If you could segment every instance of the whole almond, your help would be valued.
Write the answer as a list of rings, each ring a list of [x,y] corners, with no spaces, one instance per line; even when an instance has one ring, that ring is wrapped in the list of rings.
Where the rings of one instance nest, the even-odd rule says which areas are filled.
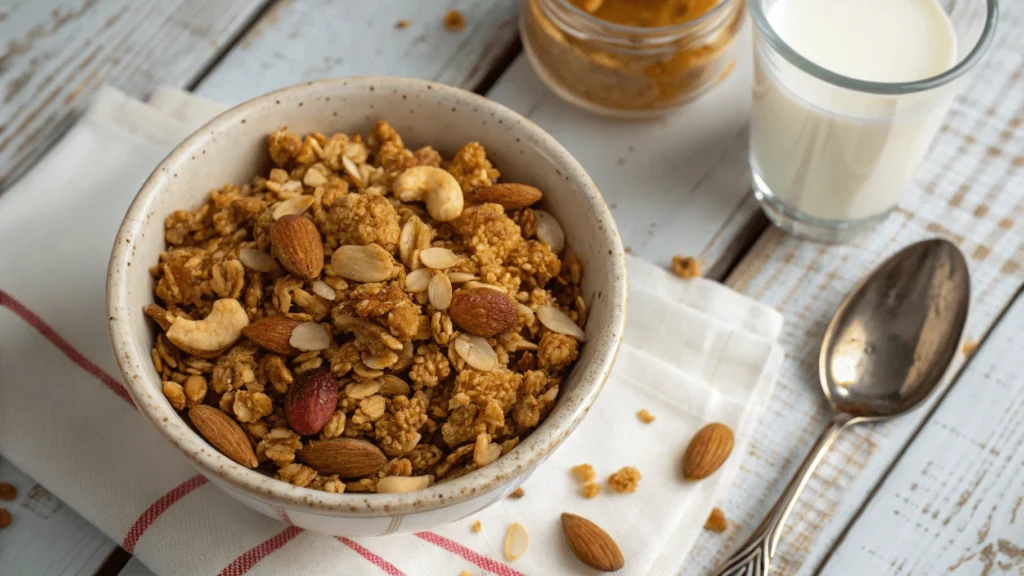
[[[203,404],[196,404],[189,409],[189,418],[203,437],[222,453],[241,465],[254,469],[258,464],[256,456],[246,435],[238,423],[220,409]]]
[[[313,440],[306,443],[305,447],[296,453],[299,459],[323,475],[337,475],[343,478],[350,478],[361,477],[374,474],[382,469],[387,463],[387,458],[379,448],[366,441],[348,438],[338,438],[326,440]]]
[[[527,185],[512,183],[501,183],[477,189],[470,193],[470,201],[484,203],[496,203],[509,210],[522,208],[532,205],[541,199],[543,195],[540,189]]]
[[[277,220],[271,229],[270,236],[273,255],[283,267],[296,277],[303,279],[311,279],[317,277],[323,269],[324,261],[324,254],[321,236],[316,226],[310,219],[300,215],[288,214]]]
[[[453,295],[447,311],[452,320],[464,331],[484,337],[491,337],[515,328],[518,318],[519,310],[517,302],[510,296],[502,292],[485,288],[469,288],[456,291]]]
[[[300,352],[289,343],[292,332],[301,322],[281,314],[276,314],[259,319],[243,329],[241,333],[254,343],[269,351],[284,355],[295,355]]]
[[[571,549],[578,559],[587,566],[600,571],[613,572],[623,568],[625,562],[622,552],[614,540],[603,530],[592,522],[580,516],[564,512],[561,516],[562,528]]]
[[[301,435],[313,435],[318,433],[327,423],[336,410],[338,401],[338,383],[328,368],[321,367],[302,374],[290,385],[285,400],[285,415],[292,428]]]
[[[734,436],[732,430],[723,423],[710,423],[697,432],[690,442],[685,452],[683,460],[683,473],[685,478],[691,480],[698,480],[706,478],[719,469],[729,456],[734,444]]]

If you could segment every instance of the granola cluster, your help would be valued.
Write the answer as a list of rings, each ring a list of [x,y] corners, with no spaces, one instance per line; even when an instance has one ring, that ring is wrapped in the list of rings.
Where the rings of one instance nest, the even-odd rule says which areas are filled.
[[[166,249],[152,269],[156,302],[145,311],[161,329],[151,352],[167,400],[226,455],[292,484],[332,492],[402,492],[463,475],[508,453],[549,415],[561,385],[579,355],[587,313],[580,289],[582,266],[577,256],[564,252],[557,220],[531,206],[542,192],[522,184],[496,183],[501,175],[479,143],[469,142],[448,159],[429,146],[409,150],[394,127],[380,120],[367,136],[276,131],[268,137],[269,172],[243,185],[228,184],[212,191],[207,202],[194,211],[176,211],[165,222]],[[251,447],[251,461],[243,441],[229,452],[188,412],[199,404],[221,409]],[[380,463],[370,468],[345,468],[348,451],[365,449],[365,441],[375,453],[360,453],[360,462]]]

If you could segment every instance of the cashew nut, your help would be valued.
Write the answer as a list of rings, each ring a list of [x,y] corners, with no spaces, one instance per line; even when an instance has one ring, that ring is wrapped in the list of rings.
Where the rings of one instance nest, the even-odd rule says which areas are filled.
[[[427,487],[433,480],[433,476],[429,475],[404,477],[405,476],[390,476],[380,479],[376,485],[377,493],[407,493],[421,490]]]
[[[454,220],[462,213],[464,202],[462,190],[457,180],[449,173],[441,168],[430,166],[417,166],[406,170],[396,178],[393,184],[393,192],[398,199],[404,202],[425,201],[428,212],[433,219],[443,222]]]
[[[179,349],[189,354],[203,358],[212,358],[236,342],[241,337],[241,330],[249,325],[249,319],[242,305],[236,299],[221,299],[215,301],[208,316],[202,320],[191,320],[179,317],[175,317],[166,333],[167,338]]]

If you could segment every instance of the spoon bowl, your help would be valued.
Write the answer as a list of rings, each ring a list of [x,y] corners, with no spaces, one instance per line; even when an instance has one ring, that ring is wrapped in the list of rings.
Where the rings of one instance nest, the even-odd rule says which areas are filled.
[[[873,420],[899,415],[916,407],[935,389],[959,348],[961,335],[966,321],[970,295],[969,272],[963,255],[952,243],[941,239],[932,239],[911,245],[888,259],[857,285],[838,307],[826,331],[819,359],[820,380],[824,393],[835,411]]]

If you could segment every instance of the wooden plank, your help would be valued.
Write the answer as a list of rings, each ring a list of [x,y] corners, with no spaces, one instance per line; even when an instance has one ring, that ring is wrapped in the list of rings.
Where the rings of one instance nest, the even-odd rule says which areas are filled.
[[[123,569],[119,572],[118,576],[155,576],[153,572],[151,571],[135,557],[132,557],[125,565]]]
[[[91,574],[101,565],[107,556],[117,545],[75,512],[9,462],[4,461],[0,463],[0,481],[14,485],[19,493],[15,501],[0,503],[11,512],[13,519],[11,526],[3,529],[0,538],[0,573],[12,575],[36,575]]]
[[[966,332],[975,342],[985,335],[1024,281],[1024,120],[1024,2],[1002,3],[1000,30],[989,55],[965,84],[911,189],[892,216],[868,236],[843,246],[816,244],[788,237],[777,229],[768,230],[730,276],[729,285],[784,312],[787,321],[781,341],[788,352],[780,380],[742,466],[742,471],[727,499],[719,504],[736,523],[725,536],[707,534],[699,541],[684,574],[698,574],[718,564],[763,518],[825,424],[829,414],[816,377],[818,344],[833,310],[856,281],[887,255],[916,240],[939,235],[955,241],[969,258],[973,285],[972,314]],[[779,574],[812,574],[821,563],[833,544],[926,417],[930,403],[922,409],[887,424],[859,427],[844,433],[798,503],[782,541],[775,567]],[[957,384],[969,390],[980,383],[964,377]],[[923,445],[921,450],[945,450],[941,445]]]
[[[978,574],[1024,572],[1024,509],[1024,483],[1024,387],[1019,359],[1024,356],[1024,298],[1017,298],[962,374],[957,383],[939,405],[826,564],[822,574],[855,576],[862,574],[897,575],[945,573],[962,576]]]
[[[707,271],[723,273],[751,233],[762,230],[750,222],[758,210],[750,201],[750,178],[747,160],[747,119],[749,115],[752,68],[749,25],[738,38],[737,53],[742,55],[731,75],[710,93],[677,111],[656,120],[635,122],[607,119],[582,111],[553,94],[532,70],[525,55],[520,55],[487,96],[520,112],[556,137],[581,163],[598,186],[615,217],[624,243],[634,254],[668,267],[674,254],[700,256]]]
[[[517,38],[518,0],[404,0],[400,2],[338,2],[330,0],[295,0],[277,2],[196,88],[198,94],[229,104],[235,104],[280,87],[320,78],[364,74],[381,74],[429,79],[470,89],[475,88],[503,58]],[[447,31],[443,25],[444,14],[450,9],[459,10],[466,19],[466,27],[460,31]],[[408,21],[408,28],[398,29],[395,23],[400,20]]]
[[[169,0],[157,2],[122,0],[18,0],[5,3],[0,20],[0,106],[0,190],[6,187],[63,132],[97,87],[106,82],[136,96],[144,96],[159,83],[187,86],[254,15],[265,0]]]

